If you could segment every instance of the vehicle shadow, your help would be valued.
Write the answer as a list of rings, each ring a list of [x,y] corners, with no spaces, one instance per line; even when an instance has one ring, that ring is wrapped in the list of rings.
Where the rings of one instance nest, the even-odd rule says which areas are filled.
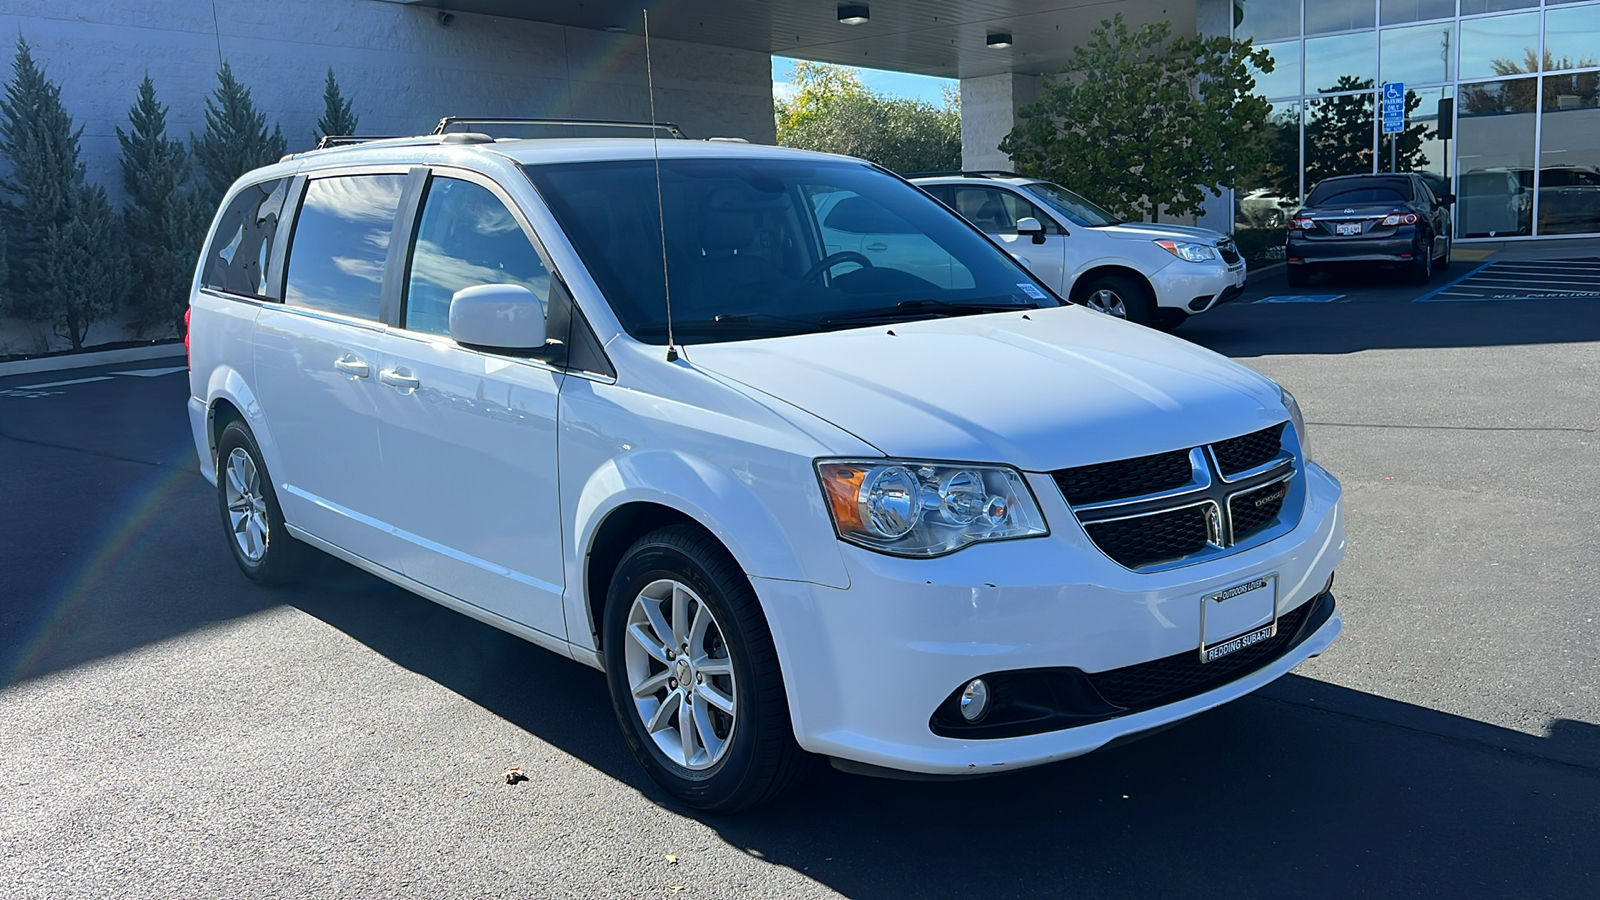
[[[1175,335],[1233,358],[1285,354],[1343,354],[1375,349],[1437,348],[1600,341],[1600,302],[1592,299],[1461,302],[1408,302],[1253,303],[1247,301],[1227,304],[1187,321]],[[1318,283],[1297,293],[1336,293],[1347,285]]]
[[[849,776],[821,765],[804,786],[774,805],[741,816],[707,817],[679,808],[655,789],[629,755],[614,722],[602,675],[351,570],[316,589],[286,597],[297,607],[674,810],[707,823],[733,849],[797,871],[850,897],[1154,897],[1198,893],[1243,897],[1453,896],[1600,897],[1600,729],[1583,722],[1558,722],[1548,737],[1532,736],[1290,675],[1267,690],[1145,740],[1075,760],[1003,776],[960,782],[901,782]]]

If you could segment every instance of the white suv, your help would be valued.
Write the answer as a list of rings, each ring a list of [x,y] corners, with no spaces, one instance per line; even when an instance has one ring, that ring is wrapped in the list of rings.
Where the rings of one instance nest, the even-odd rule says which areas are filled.
[[[1267,378],[1194,345],[1062,302],[982,233],[906,182],[860,160],[743,144],[678,140],[626,139],[502,140],[459,133],[305,152],[243,177],[222,203],[193,283],[189,409],[204,476],[215,484],[227,544],[244,574],[266,584],[296,578],[314,547],[428,598],[605,672],[623,733],[642,765],[676,799],[727,812],[772,798],[820,755],[846,770],[968,777],[1060,760],[1174,723],[1257,689],[1328,647],[1342,627],[1329,586],[1344,549],[1339,482],[1308,458],[1304,424],[1291,397]],[[944,257],[915,271],[874,262],[869,245],[832,248],[827,221],[842,210],[863,238],[914,235]]]
[[[910,176],[913,182],[965,217],[1023,261],[1035,275],[1063,297],[1117,317],[1168,330],[1244,292],[1247,266],[1230,238],[1216,231],[1188,226],[1126,222],[1079,195],[1056,184],[1005,172],[967,172]]]

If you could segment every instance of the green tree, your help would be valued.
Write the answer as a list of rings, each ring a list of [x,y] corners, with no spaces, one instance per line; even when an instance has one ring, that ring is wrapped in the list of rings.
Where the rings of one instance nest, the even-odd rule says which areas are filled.
[[[121,148],[121,169],[126,199],[122,216],[129,245],[133,323],[140,334],[168,332],[179,325],[188,300],[188,287],[207,222],[205,212],[189,184],[189,158],[183,144],[166,136],[166,108],[158,103],[152,81],[147,75],[139,87],[137,100],[129,112],[130,132],[116,129]]]
[[[780,145],[853,156],[870,160],[898,172],[930,171],[959,168],[961,155],[959,96],[947,89],[942,105],[906,98],[893,98],[868,91],[853,68],[803,61],[797,62],[790,79],[796,90],[793,98],[775,102],[777,138]]]
[[[1334,86],[1335,91],[1360,91],[1307,100],[1305,136],[1305,172],[1307,188],[1328,177],[1372,172],[1374,163],[1374,135],[1376,126],[1377,94],[1372,80],[1341,76]]]
[[[353,112],[353,101],[344,98],[330,66],[327,73],[324,92],[325,111],[316,124],[314,139],[319,141],[322,137],[330,135],[355,135],[358,127],[359,119]]]
[[[233,75],[231,65],[225,62],[218,72],[218,87],[206,102],[206,127],[200,136],[192,141],[193,154],[201,177],[201,199],[208,208],[215,209],[228,189],[238,177],[251,170],[277,161],[286,153],[286,142],[277,124],[268,133],[265,114],[256,110],[249,91]]]
[[[999,145],[1020,171],[1059,182],[1124,216],[1135,218],[1199,214],[1207,194],[1219,197],[1221,188],[1234,188],[1242,174],[1259,169],[1269,149],[1264,136],[1271,104],[1252,92],[1256,83],[1250,67],[1265,73],[1274,70],[1270,53],[1229,37],[1170,38],[1170,23],[1147,24],[1130,33],[1120,14],[1096,28],[1087,46],[1078,46],[1058,77],[1047,80],[1037,100],[1018,111],[1020,122]]]
[[[60,97],[60,86],[48,80],[33,58],[28,43],[19,37],[12,67],[13,76],[0,103],[0,150],[11,166],[11,175],[0,187],[9,198],[3,201],[8,242],[7,312],[34,321],[51,323],[56,334],[81,350],[90,328],[114,309],[125,293],[127,263],[120,229],[103,188],[87,183],[79,145],[80,129],[75,130]]]

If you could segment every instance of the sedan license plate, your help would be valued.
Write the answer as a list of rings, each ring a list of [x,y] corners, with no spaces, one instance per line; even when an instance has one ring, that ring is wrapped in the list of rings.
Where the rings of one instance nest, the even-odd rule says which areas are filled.
[[[1276,632],[1276,618],[1278,575],[1272,574],[1208,595],[1202,599],[1200,662],[1208,663],[1273,637]]]
[[[1358,222],[1350,222],[1346,223],[1336,223],[1336,234],[1341,236],[1348,235],[1359,235],[1361,232],[1361,224]]]

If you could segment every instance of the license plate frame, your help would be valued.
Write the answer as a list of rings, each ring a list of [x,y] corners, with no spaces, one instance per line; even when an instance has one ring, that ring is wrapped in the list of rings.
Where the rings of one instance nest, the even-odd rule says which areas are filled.
[[[1214,662],[1245,648],[1275,637],[1277,633],[1279,574],[1273,573],[1203,596],[1201,600],[1199,662],[1203,664]],[[1223,605],[1240,600],[1246,601],[1229,607]]]
[[[1335,224],[1335,232],[1337,236],[1356,236],[1362,234],[1361,223],[1357,222],[1342,222]]]

